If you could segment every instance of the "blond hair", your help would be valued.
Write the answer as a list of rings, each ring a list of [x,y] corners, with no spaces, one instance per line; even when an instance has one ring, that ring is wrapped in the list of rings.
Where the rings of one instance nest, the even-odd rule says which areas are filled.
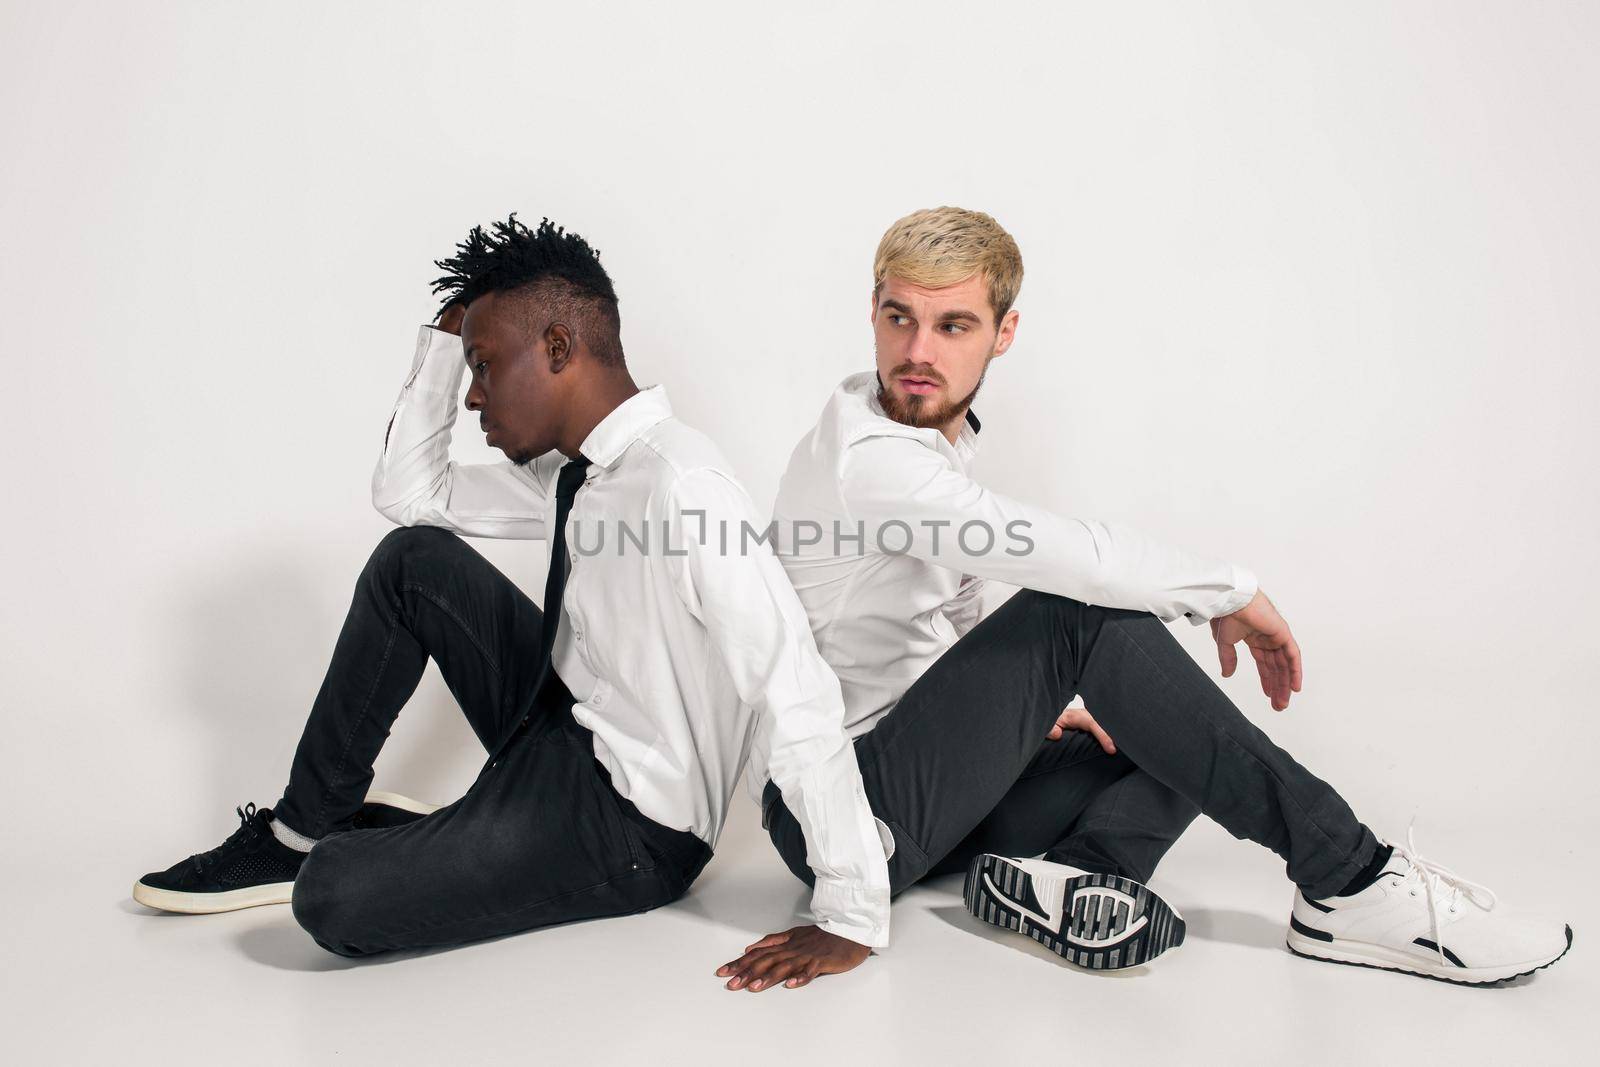
[[[879,291],[886,276],[892,274],[915,284],[936,288],[956,284],[981,273],[987,278],[990,302],[997,323],[1011,308],[1019,292],[1023,274],[1022,258],[1014,240],[989,214],[947,206],[916,211],[892,224],[882,237],[874,259],[874,296]]]

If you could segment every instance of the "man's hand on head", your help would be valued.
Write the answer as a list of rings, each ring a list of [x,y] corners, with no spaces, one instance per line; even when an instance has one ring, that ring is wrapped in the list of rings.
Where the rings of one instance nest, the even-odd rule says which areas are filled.
[[[725,988],[732,990],[746,989],[754,993],[779,984],[794,988],[805,985],[818,975],[840,973],[854,969],[872,953],[869,947],[809,925],[770,935],[747,947],[743,956],[718,968],[716,975],[729,978]]]
[[[466,310],[465,305],[458,301],[448,304],[440,313],[433,327],[441,331],[459,336],[461,331],[461,325]]]
[[[1270,698],[1273,708],[1280,711],[1288,707],[1292,693],[1302,689],[1302,664],[1300,650],[1286,622],[1263,592],[1258,589],[1251,601],[1243,608],[1233,614],[1211,619],[1210,626],[1218,647],[1222,676],[1230,678],[1237,665],[1236,643],[1243,640],[1256,660],[1264,694]]]

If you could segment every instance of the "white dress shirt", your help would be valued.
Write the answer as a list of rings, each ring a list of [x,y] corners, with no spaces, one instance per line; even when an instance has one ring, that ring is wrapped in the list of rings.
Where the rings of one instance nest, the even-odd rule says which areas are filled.
[[[1123,526],[1061,516],[992,491],[968,476],[981,423],[970,411],[954,445],[936,428],[911,427],[890,419],[877,401],[877,374],[871,370],[848,376],[832,394],[816,426],[797,444],[780,484],[774,512],[774,543],[805,608],[820,651],[841,680],[846,706],[846,727],[853,738],[868,732],[930,665],[979,620],[983,580],[988,578],[1097,605],[1149,611],[1167,622],[1187,614],[1195,624],[1239,610],[1255,595],[1256,579],[1247,569],[1173,549]]]
[[[882,948],[888,940],[890,831],[871,814],[844,721],[839,684],[816,650],[804,613],[770,546],[746,553],[718,551],[718,523],[762,528],[750,499],[711,440],[674,418],[664,389],[661,385],[642,390],[605,415],[579,449],[592,463],[569,513],[566,542],[571,565],[552,656],[555,670],[578,700],[573,717],[594,734],[594,750],[622,795],[663,826],[689,831],[714,846],[748,753],[752,797],[772,778],[804,830],[816,882],[811,905],[818,926],[859,943]],[[460,337],[424,326],[372,480],[373,502],[380,512],[399,525],[429,525],[484,538],[544,538],[555,516],[554,484],[566,457],[554,450],[521,467],[510,461],[464,465],[448,458],[465,366]]]

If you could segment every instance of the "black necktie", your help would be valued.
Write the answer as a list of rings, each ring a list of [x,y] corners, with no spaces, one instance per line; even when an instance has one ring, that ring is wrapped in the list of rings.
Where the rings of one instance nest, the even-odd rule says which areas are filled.
[[[561,605],[569,569],[569,561],[567,556],[565,527],[576,493],[583,483],[590,460],[581,456],[562,466],[557,481],[555,527],[551,538],[550,561],[543,603],[543,626],[539,656],[541,666],[534,689],[536,694],[551,671],[551,654],[561,616]]]
[[[555,673],[552,666],[552,650],[561,618],[561,606],[569,565],[566,548],[565,525],[578,490],[582,485],[591,461],[581,456],[562,466],[557,480],[555,525],[550,538],[550,562],[543,604],[543,624],[538,655],[538,669],[527,707],[518,723],[500,743],[486,768],[494,767],[511,742],[526,727],[538,705],[540,692]]]

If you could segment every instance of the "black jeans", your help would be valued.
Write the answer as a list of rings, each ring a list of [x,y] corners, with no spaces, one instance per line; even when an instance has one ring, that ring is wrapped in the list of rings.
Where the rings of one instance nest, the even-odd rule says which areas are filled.
[[[408,526],[385,535],[357,580],[354,598],[293,761],[285,794],[274,812],[288,827],[318,840],[301,867],[291,898],[294,916],[322,947],[344,955],[453,944],[555,923],[648,910],[680,897],[710,858],[710,848],[693,834],[659,826],[619,795],[593,753],[593,735],[571,718],[572,696],[552,671],[542,692],[531,692],[543,617],[537,605],[452,531]],[[372,780],[374,762],[398,714],[418,684],[431,655],[484,748],[492,752],[529,712],[529,723],[495,766],[485,767],[463,798],[410,824],[380,829],[349,829]]]
[[[920,677],[881,721],[854,744],[870,806],[892,829],[897,847],[888,867],[893,894],[927,876],[963,869],[975,854],[1043,855],[1057,862],[1146,881],[1163,855],[1199,813],[1205,813],[1235,836],[1264,844],[1286,860],[1288,876],[1314,898],[1335,894],[1371,859],[1378,842],[1331,786],[1315,777],[1249,722],[1153,614],[1092,606],[1064,597],[1024,589],[963,636]],[[809,883],[804,836],[774,787],[763,797],[764,823],[790,870]],[[1044,737],[1076,692],[1119,749],[1107,757],[1089,735],[1072,731],[1053,743]]]

